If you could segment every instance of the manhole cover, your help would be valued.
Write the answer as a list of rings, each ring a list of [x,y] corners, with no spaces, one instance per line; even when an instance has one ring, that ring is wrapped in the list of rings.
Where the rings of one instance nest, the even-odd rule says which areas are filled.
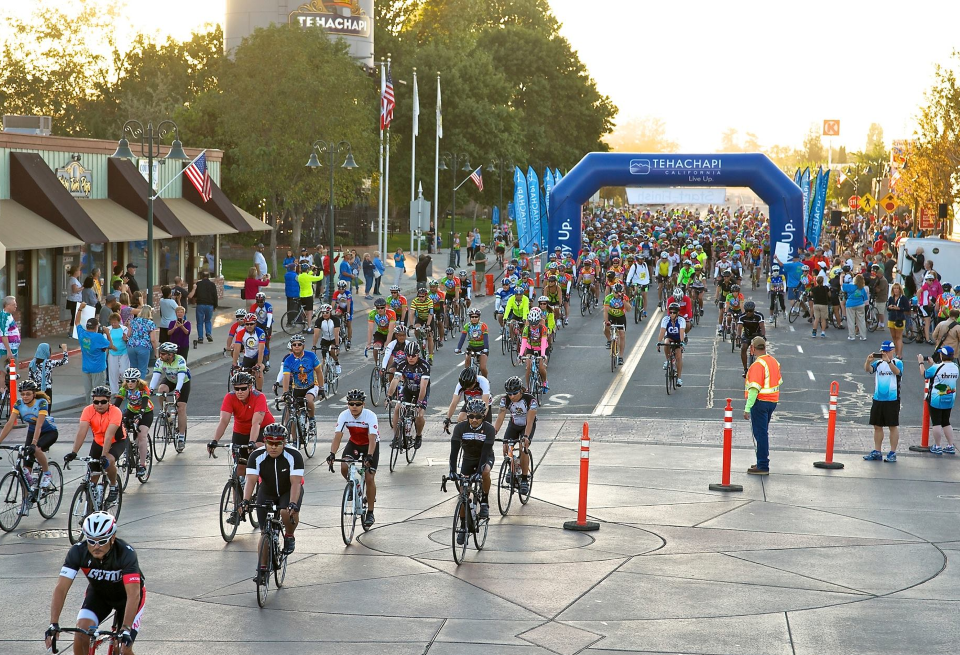
[[[69,531],[65,529],[43,529],[41,530],[31,530],[22,532],[17,535],[24,538],[37,539],[49,539],[68,538],[69,534]]]

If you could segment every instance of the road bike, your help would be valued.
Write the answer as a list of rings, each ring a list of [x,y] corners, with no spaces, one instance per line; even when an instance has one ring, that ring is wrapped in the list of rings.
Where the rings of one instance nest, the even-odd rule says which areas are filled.
[[[119,655],[121,647],[120,641],[121,631],[122,611],[117,611],[114,618],[112,630],[106,630],[94,625],[88,629],[60,627],[51,639],[51,652],[55,654],[59,653],[57,642],[57,633],[78,633],[87,635],[90,639],[90,644],[87,655],[95,655],[103,646],[107,655]]]
[[[388,379],[385,371],[381,369],[381,365],[383,348],[373,348],[374,356],[373,367],[370,373],[369,387],[370,393],[370,398],[374,407],[378,406],[381,398],[386,397],[388,388]],[[367,359],[370,348],[364,350],[364,357]]]
[[[684,345],[670,342],[661,342],[656,344],[658,352],[661,352],[661,347],[668,347],[667,367],[664,372],[665,374],[665,382],[667,395],[670,395],[677,387],[678,372],[675,352],[678,348],[682,353]]]
[[[617,367],[620,365],[621,357],[619,338],[619,333],[621,330],[625,330],[625,327],[618,324],[610,324],[610,335],[611,339],[610,344],[611,366],[611,372],[616,372]]]
[[[580,308],[581,316],[593,313],[593,309],[596,303],[596,298],[593,289],[592,284],[581,284],[579,290],[581,306]]]
[[[514,495],[516,493],[522,505],[527,504],[533,489],[534,469],[534,456],[528,446],[524,447],[519,439],[496,440],[507,445],[507,454],[502,462],[498,479],[498,507],[501,515],[505,516],[509,510]],[[521,471],[520,460],[523,454],[527,455],[529,459],[528,490],[526,494],[520,492]]]
[[[694,325],[699,325],[701,316],[703,312],[703,305],[699,294],[704,292],[704,288],[691,287],[692,292],[691,296],[693,319]]]
[[[779,316],[784,313],[780,306],[780,296],[782,296],[782,292],[775,292],[777,291],[771,293],[772,309],[770,315],[771,323],[775,329],[777,326]]]
[[[508,323],[509,338],[508,349],[511,360],[511,365],[515,367],[519,362],[519,352],[521,341],[522,320],[511,319]]]
[[[238,475],[239,452],[248,446],[236,444],[217,444],[214,448],[228,448],[230,457],[228,463],[230,470],[229,476],[221,494],[220,503],[219,522],[221,535],[225,542],[230,543],[235,536],[240,522],[246,520],[247,515],[240,512],[240,502],[243,497],[243,488],[246,481]],[[249,514],[251,526],[255,529],[259,527],[258,519],[255,511]],[[215,451],[211,456],[217,458]],[[251,451],[256,444],[251,444]],[[258,490],[254,489],[254,497]]]
[[[543,383],[541,379],[539,367],[540,362],[543,358],[541,354],[534,353],[525,356],[532,359],[529,388],[530,392],[536,399],[538,403],[540,403],[544,392]]]
[[[752,267],[751,273],[752,289],[755,290],[759,287],[760,279],[760,275],[761,271],[760,266],[755,264]]]
[[[178,411],[176,395],[172,392],[164,394],[156,394],[161,398],[159,414],[155,414],[152,437],[151,450],[156,458],[157,462],[161,462],[166,454],[167,446],[172,443],[177,453],[182,452],[184,447],[178,443],[176,428]]]
[[[117,462],[118,474],[121,478],[124,490],[126,490],[131,472],[135,474],[138,481],[142,484],[148,481],[152,472],[153,458],[149,437],[147,441],[147,450],[143,475],[136,473],[139,466],[140,457],[138,441],[140,422],[140,415],[131,412],[124,416],[122,428],[126,437],[127,447]]]
[[[307,319],[305,308],[301,306],[296,309],[285,312],[281,318],[280,322],[281,328],[286,334],[291,335],[297,334],[305,332],[309,325]]]
[[[342,498],[341,511],[341,536],[345,545],[351,544],[355,534],[358,519],[365,532],[369,528],[363,527],[363,518],[367,511],[367,503],[365,477],[366,470],[362,462],[350,458],[329,460],[329,472],[333,472],[333,462],[348,463],[348,474]]]
[[[13,469],[5,474],[0,481],[0,530],[11,532],[16,528],[22,518],[28,515],[31,507],[36,504],[42,517],[46,519],[53,518],[60,507],[63,493],[63,477],[60,465],[48,459],[48,467],[51,474],[50,486],[41,488],[42,471],[33,454],[35,446],[17,445],[19,446],[0,446],[1,450],[11,451],[10,459]]]
[[[315,423],[311,425],[305,397],[297,397],[291,392],[285,392],[281,400],[282,409],[281,424],[287,428],[287,444],[296,449],[302,449],[308,458],[315,456],[318,440]]]
[[[409,402],[400,402],[399,417],[394,426],[394,437],[391,443],[391,449],[389,465],[389,470],[393,472],[399,457],[400,452],[403,451],[408,464],[412,463],[416,456],[415,441],[415,423],[417,411],[417,403]]]
[[[633,305],[634,311],[634,319],[636,325],[641,322],[643,318],[643,312],[644,308],[643,301],[643,297],[638,285],[633,284],[628,288],[631,290],[630,301]]]
[[[119,517],[123,498],[123,488],[118,484],[118,495],[116,501],[112,503],[107,503],[109,492],[109,479],[105,471],[101,471],[101,458],[79,457],[73,461],[86,463],[86,470],[73,496],[70,506],[68,517],[68,537],[71,544],[75,544],[83,540],[82,524],[86,517],[94,512],[103,511],[111,513],[115,517]],[[69,462],[64,468],[70,469]]]
[[[339,375],[336,370],[337,365],[330,352],[337,346],[331,345],[326,354],[321,354],[321,358],[323,370],[323,376],[324,382],[322,390],[325,398],[329,399],[336,395],[339,385]],[[319,350],[319,347],[313,347],[314,351]]]
[[[794,323],[801,315],[805,310],[808,303],[807,293],[802,285],[797,287],[796,292],[796,297],[791,302],[788,312],[788,320],[790,324]]]
[[[453,557],[456,564],[462,564],[470,537],[472,533],[475,547],[478,551],[482,550],[486,539],[489,518],[479,518],[480,500],[482,496],[482,474],[478,472],[470,476],[456,475],[452,477],[442,476],[441,489],[445,494],[447,490],[446,484],[448,480],[453,480],[458,488],[459,494],[456,504],[453,518],[452,541]]]
[[[879,314],[875,299],[871,298],[865,309],[865,321],[868,332],[875,332],[879,326]]]
[[[658,276],[658,304],[661,310],[666,313],[670,302],[672,301],[672,295],[673,291],[670,278],[662,276]]]
[[[476,375],[480,377],[480,360],[481,354],[486,354],[486,350],[482,352],[470,349],[469,345],[465,353],[469,359],[470,363],[467,368],[474,370]]]
[[[261,531],[261,536],[257,551],[258,555],[257,575],[255,579],[258,606],[265,607],[269,591],[271,573],[277,589],[282,588],[286,576],[288,554],[282,546],[281,539],[284,528],[275,502],[270,501],[265,503],[252,503],[248,505],[252,514],[258,509],[263,509],[267,512],[265,522]],[[262,565],[266,560],[266,566]]]

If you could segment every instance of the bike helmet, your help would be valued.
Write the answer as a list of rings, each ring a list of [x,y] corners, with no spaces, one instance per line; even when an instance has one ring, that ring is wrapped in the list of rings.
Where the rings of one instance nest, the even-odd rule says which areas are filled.
[[[235,317],[237,321],[242,321],[246,315],[246,309],[242,308],[238,309],[237,309],[235,313]]]
[[[288,343],[291,348],[294,343],[300,343],[301,345],[305,343],[305,339],[303,334],[296,334],[290,338]]]
[[[171,342],[165,342],[160,345],[158,349],[160,354],[177,354],[178,350],[177,345]]]
[[[264,302],[266,299],[266,294],[262,292],[258,292],[255,296],[255,300],[259,302],[259,301],[263,300]]]
[[[480,309],[475,307],[469,310],[468,315],[469,318],[474,318],[474,317],[478,318],[480,317],[482,313]]]
[[[776,275],[780,273],[780,267],[776,265],[775,265],[771,267],[771,274]]]
[[[275,422],[266,426],[263,430],[263,438],[264,442],[282,442],[286,441],[288,434],[286,427],[280,423]]]
[[[112,394],[108,386],[102,385],[98,385],[92,389],[91,393],[91,397],[99,397],[110,398]]]
[[[624,291],[624,287],[622,283],[618,282],[617,282],[612,286],[612,290],[616,293],[621,293]]]
[[[359,401],[361,402],[365,402],[365,392],[359,389],[352,389],[347,393],[346,398],[348,402],[355,402]]]
[[[386,307],[386,303],[385,299],[381,298],[377,298],[375,301],[374,305],[377,309],[384,308]]]
[[[243,385],[252,386],[255,382],[254,376],[245,371],[239,371],[232,376],[231,383],[234,387]]]
[[[553,274],[553,275],[548,276],[547,281],[552,284],[558,282],[559,278],[557,275]]]
[[[476,370],[472,368],[466,368],[459,373],[459,382],[462,388],[469,388],[477,382],[477,374]]]
[[[435,279],[431,279],[429,282],[429,286],[432,287],[438,287],[439,285],[439,281]]]
[[[735,284],[731,286],[731,291],[734,293],[738,293],[741,289],[740,285],[736,284]]]
[[[401,290],[400,289],[399,285],[391,285],[389,290],[390,290],[391,294],[393,292],[398,292]]]
[[[668,259],[668,255],[666,252],[662,252],[660,256],[661,259]]]
[[[936,279],[936,277],[933,272],[928,272],[924,275],[923,279],[926,281],[931,281]]]
[[[810,267],[807,265],[803,265],[802,267],[802,271],[805,273],[809,272],[810,271]],[[845,267],[848,271],[850,269],[846,267]]]
[[[679,312],[680,308],[680,307],[679,303],[673,302],[669,304],[668,308],[668,312],[675,312],[673,311]]]
[[[544,295],[542,295],[538,297],[537,302],[538,304],[543,303],[550,303],[550,298]]]
[[[345,280],[341,280],[337,282],[337,288],[340,290],[346,290],[348,287],[348,282]]]
[[[415,341],[412,341],[404,345],[404,354],[408,357],[421,355],[421,349],[419,344]]]
[[[728,277],[732,276],[732,273],[730,269],[723,269],[722,274],[723,277]]]
[[[98,511],[87,516],[83,521],[81,530],[85,539],[94,540],[100,540],[107,539],[115,535],[117,529],[116,520],[114,516],[106,512]]]
[[[450,267],[446,268],[445,273],[448,276],[453,276],[455,272],[454,268]]]
[[[673,297],[679,300],[683,298],[683,290],[679,287],[677,287],[673,292]]]
[[[538,308],[532,308],[528,313],[527,319],[531,324],[535,324],[539,323],[542,318],[542,311]]]
[[[468,415],[485,415],[487,410],[487,404],[480,398],[472,398],[465,403],[465,410]]]
[[[880,270],[881,266],[877,263],[875,263],[871,265],[871,270]]]
[[[747,301],[744,305],[744,310],[747,312],[755,311],[756,307],[756,305],[754,301]]]
[[[524,289],[522,285],[517,285],[514,289],[514,294],[517,295],[521,295],[524,293]]]
[[[39,389],[38,385],[33,380],[27,379],[20,383],[19,388],[20,392],[28,391],[37,392]],[[137,370],[137,371],[139,375],[139,370]]]
[[[417,293],[418,297],[424,296],[428,295],[428,290],[425,288],[418,288]]]
[[[945,293],[947,292],[951,292],[953,287],[950,283],[942,283],[942,288]]]
[[[257,322],[257,318],[256,314],[249,312],[244,316],[244,323],[255,323]]]
[[[467,275],[467,271],[462,269],[458,271],[457,276],[461,279],[466,279]]]
[[[505,287],[509,287],[511,283],[509,279],[508,278],[504,278],[501,282],[501,286]]]
[[[320,304],[319,311],[321,314],[328,313],[332,312],[332,308],[333,309],[331,305],[326,303],[321,305]]]
[[[140,369],[131,367],[123,371],[122,378],[123,382],[134,380],[141,380],[141,374]]]

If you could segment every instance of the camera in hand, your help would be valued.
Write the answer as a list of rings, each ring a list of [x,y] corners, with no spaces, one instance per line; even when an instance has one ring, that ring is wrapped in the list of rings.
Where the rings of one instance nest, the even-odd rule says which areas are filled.
[[[881,352],[875,352],[870,355],[874,358],[879,359],[880,359],[883,357],[883,353]]]

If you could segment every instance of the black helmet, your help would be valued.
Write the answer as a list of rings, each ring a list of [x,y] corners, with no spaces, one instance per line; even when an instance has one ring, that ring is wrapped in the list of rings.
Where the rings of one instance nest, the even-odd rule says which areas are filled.
[[[102,385],[98,385],[92,389],[91,394],[91,398],[98,397],[110,398],[112,394],[108,386]]]
[[[731,291],[734,293],[738,293],[741,289],[740,285],[736,284],[735,284],[731,286]]]
[[[747,301],[744,305],[744,310],[747,312],[755,311],[756,307],[755,302],[753,301]]]
[[[459,382],[462,388],[470,387],[477,382],[477,374],[474,368],[464,368],[459,375]]]
[[[231,380],[231,384],[235,387],[239,385],[246,385],[249,387],[255,383],[255,378],[249,373],[245,371],[240,371],[235,374]]]
[[[487,408],[486,403],[480,398],[475,397],[467,401],[465,405],[465,410],[467,414],[474,414],[485,415]]]
[[[19,388],[20,392],[28,391],[37,392],[39,389],[38,385],[32,379],[27,379],[20,383]]]
[[[506,393],[511,394],[517,393],[523,390],[523,385],[522,380],[518,376],[514,376],[506,379],[504,386]]]
[[[346,397],[347,401],[355,401],[365,402],[365,392],[359,389],[353,389],[348,392]]]
[[[377,298],[374,304],[377,309],[386,307],[386,303],[385,299],[381,298]]]
[[[283,424],[274,422],[264,427],[263,432],[263,441],[286,441],[288,434],[286,427]]]
[[[404,345],[404,350],[405,356],[421,356],[421,349],[419,345],[416,341],[410,341]]]

